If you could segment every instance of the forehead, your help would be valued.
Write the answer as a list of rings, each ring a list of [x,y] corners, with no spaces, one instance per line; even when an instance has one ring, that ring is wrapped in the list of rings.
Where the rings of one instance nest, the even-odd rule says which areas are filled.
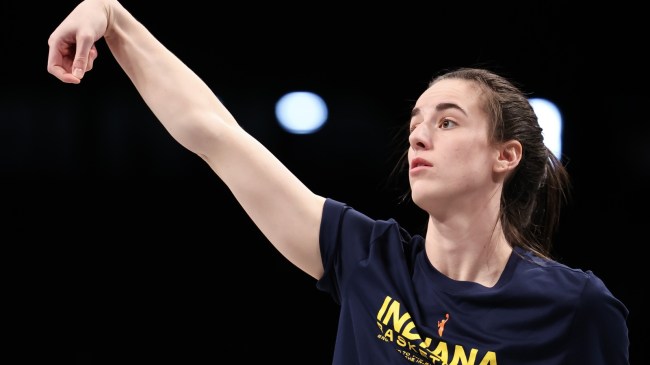
[[[432,85],[420,95],[416,103],[416,107],[420,109],[433,108],[437,105],[443,103],[450,103],[458,105],[469,113],[476,113],[482,111],[482,91],[479,86],[472,81],[460,79],[444,79]]]

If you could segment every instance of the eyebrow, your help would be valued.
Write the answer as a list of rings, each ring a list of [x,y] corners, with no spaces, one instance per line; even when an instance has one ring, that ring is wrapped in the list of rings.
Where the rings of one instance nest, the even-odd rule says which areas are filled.
[[[450,109],[454,109],[459,111],[462,113],[466,116],[467,116],[467,114],[465,110],[458,105],[453,103],[439,103],[441,104],[437,104],[435,108],[437,112],[446,110]],[[419,114],[420,114],[420,108],[416,107],[412,109],[411,116],[412,117],[413,117]]]

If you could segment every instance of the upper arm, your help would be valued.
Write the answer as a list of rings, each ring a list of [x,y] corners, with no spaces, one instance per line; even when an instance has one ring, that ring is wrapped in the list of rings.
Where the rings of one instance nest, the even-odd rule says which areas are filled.
[[[601,364],[629,364],[629,343],[627,323],[628,311],[624,304],[607,289],[601,279],[588,272],[589,277],[582,293],[576,315],[574,319],[571,349],[569,357],[578,363]]]
[[[319,244],[319,232],[324,198],[314,194],[305,186],[261,144],[241,128],[227,109],[216,96],[208,85],[166,48],[138,21],[120,5],[113,8],[114,19],[110,24],[110,36],[105,38],[111,51],[151,110],[171,135],[184,147],[202,157],[225,183],[254,222],[281,253],[302,270],[317,278],[322,275],[323,267],[320,257]]]
[[[201,156],[225,183],[246,212],[257,226],[282,255],[303,271],[318,279],[323,272],[319,243],[320,226],[325,198],[315,194],[310,190],[293,174],[265,147],[236,124],[231,124],[226,128],[220,129],[218,134],[208,133],[214,140],[203,145]],[[201,138],[206,138],[204,133]]]

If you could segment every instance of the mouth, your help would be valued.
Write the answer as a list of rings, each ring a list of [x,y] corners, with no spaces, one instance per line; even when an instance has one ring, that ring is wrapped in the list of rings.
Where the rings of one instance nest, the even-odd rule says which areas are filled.
[[[433,166],[432,163],[420,158],[416,158],[412,160],[410,166],[411,170],[418,168],[431,167]]]

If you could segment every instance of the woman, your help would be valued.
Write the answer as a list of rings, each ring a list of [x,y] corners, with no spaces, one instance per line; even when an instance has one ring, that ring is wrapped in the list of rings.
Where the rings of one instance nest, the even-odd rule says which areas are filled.
[[[86,0],[80,3],[49,37],[48,72],[65,82],[79,84],[98,56],[94,43],[104,38],[111,52],[161,123],[177,141],[203,159],[228,187],[268,240],[292,263],[317,280],[317,288],[329,292],[341,307],[334,358],[334,364],[628,364],[627,309],[592,272],[570,268],[549,258],[551,245],[569,180],[563,166],[545,146],[535,114],[524,95],[506,79],[484,69],[460,69],[438,76],[421,95],[412,110],[407,161],[412,200],[429,215],[425,236],[408,233],[395,220],[374,220],[344,203],[312,193],[263,146],[243,129],[209,88],[116,0]]]

